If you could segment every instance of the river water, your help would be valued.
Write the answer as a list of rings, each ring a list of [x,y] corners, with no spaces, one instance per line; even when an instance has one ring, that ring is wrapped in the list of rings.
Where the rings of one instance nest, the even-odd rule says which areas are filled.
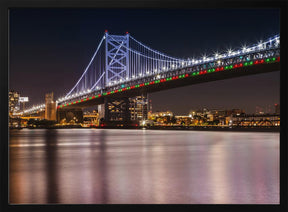
[[[72,204],[279,204],[279,133],[263,132],[232,132],[186,131],[142,130],[95,129],[24,129],[22,130],[10,130],[10,152],[9,190],[10,204],[44,204],[49,203]]]

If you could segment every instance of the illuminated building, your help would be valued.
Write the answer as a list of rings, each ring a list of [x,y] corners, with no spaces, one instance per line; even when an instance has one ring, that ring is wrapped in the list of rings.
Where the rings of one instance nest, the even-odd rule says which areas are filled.
[[[147,95],[140,95],[142,96],[138,96],[131,98],[129,98],[130,105],[129,109],[130,113],[130,116],[131,120],[136,120],[138,121],[143,120],[147,120],[148,118],[148,100]]]
[[[12,114],[20,109],[20,104],[19,99],[20,95],[19,93],[14,91],[10,91],[9,94],[9,115],[14,115]]]
[[[190,126],[188,125],[192,124],[192,118],[189,116],[175,116],[176,122],[176,124],[181,125]]]
[[[238,115],[233,115],[232,118],[233,126],[274,126],[280,126],[280,115],[278,114],[244,114],[237,116]]]
[[[176,120],[171,111],[167,111],[165,112],[160,112],[152,113],[150,119],[156,122],[155,123],[155,124],[162,125],[172,124],[172,123],[176,122]]]

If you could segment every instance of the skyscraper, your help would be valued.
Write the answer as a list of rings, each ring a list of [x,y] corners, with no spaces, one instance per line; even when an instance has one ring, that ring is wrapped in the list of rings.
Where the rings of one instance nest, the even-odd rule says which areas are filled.
[[[17,92],[12,90],[12,91],[9,92],[9,115],[13,115],[13,112],[15,112],[20,109],[20,104],[19,100],[20,94]]]

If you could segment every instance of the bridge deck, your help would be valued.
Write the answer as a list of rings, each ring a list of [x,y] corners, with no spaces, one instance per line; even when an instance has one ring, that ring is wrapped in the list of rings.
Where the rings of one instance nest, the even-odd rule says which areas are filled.
[[[183,77],[179,76],[171,80],[161,79],[158,80],[159,82],[147,85],[143,83],[138,86],[131,89],[134,86],[130,86],[130,89],[123,88],[121,92],[106,91],[106,94],[96,98],[94,96],[89,98],[84,99],[64,104],[58,107],[58,109],[86,108],[95,105],[103,104],[105,97],[115,98],[132,97],[143,94],[148,93],[156,92],[169,89],[207,82],[226,79],[244,76],[256,74],[265,73],[276,71],[280,71],[280,65],[279,60],[278,62],[261,64],[250,66],[243,67],[239,67],[234,69],[225,70],[221,70],[209,73],[202,72],[202,74],[195,75],[187,74]]]

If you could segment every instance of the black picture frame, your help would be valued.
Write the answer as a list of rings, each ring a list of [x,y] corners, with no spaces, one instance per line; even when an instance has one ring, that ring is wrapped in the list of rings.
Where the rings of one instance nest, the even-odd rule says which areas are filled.
[[[12,1],[6,0],[1,2],[0,18],[1,24],[1,58],[1,70],[0,75],[1,85],[1,97],[0,101],[1,105],[1,123],[0,127],[1,133],[1,206],[1,211],[52,211],[57,210],[62,211],[71,209],[88,211],[103,210],[129,210],[133,211],[138,210],[171,210],[180,211],[184,210],[207,211],[212,211],[216,210],[223,211],[253,211],[258,210],[262,212],[267,211],[287,211],[287,178],[287,133],[288,129],[287,124],[287,70],[287,37],[287,19],[288,21],[287,10],[288,6],[287,1],[234,1],[214,0],[206,1],[165,0],[147,1],[142,0],[134,1],[107,1],[71,0],[51,1],[47,0],[35,1],[24,0]],[[255,205],[184,205],[75,205],[8,205],[8,183],[9,179],[8,172],[8,143],[9,139],[8,130],[8,80],[9,74],[8,53],[9,43],[8,32],[9,28],[8,17],[8,12],[10,8],[36,8],[38,7],[52,8],[56,7],[67,8],[65,7],[81,8],[85,7],[108,8],[184,8],[188,7],[193,8],[272,8],[279,8],[281,12],[281,59],[281,81],[280,85],[281,91],[281,98],[280,103],[281,107],[280,148],[280,168],[281,172],[280,181],[280,205],[263,205],[259,204]]]

